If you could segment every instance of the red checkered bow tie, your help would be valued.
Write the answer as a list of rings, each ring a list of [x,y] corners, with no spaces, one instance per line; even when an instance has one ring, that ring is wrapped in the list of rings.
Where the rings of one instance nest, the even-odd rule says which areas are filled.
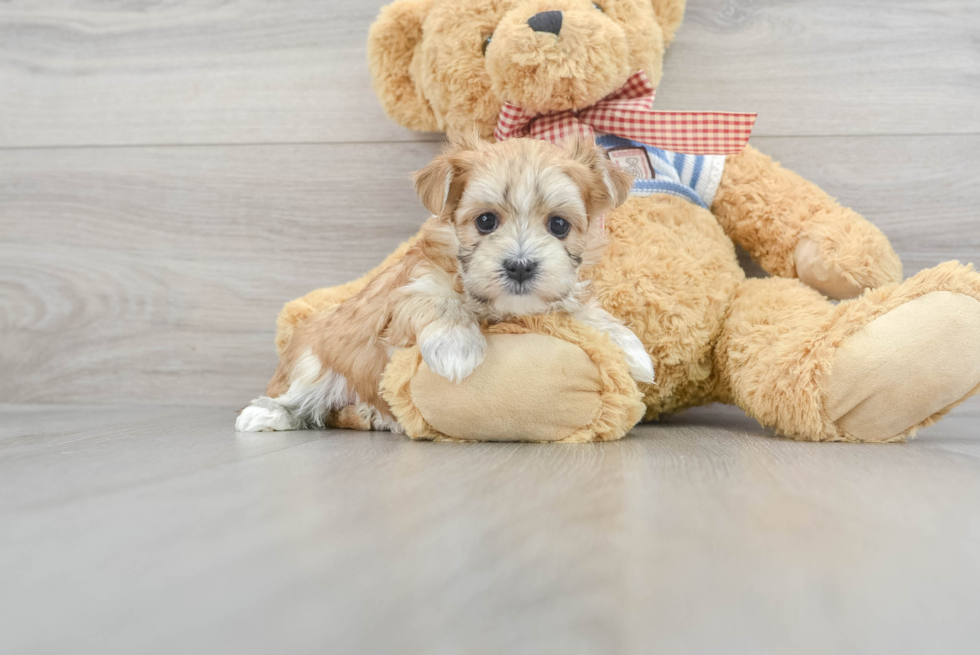
[[[559,142],[574,133],[590,136],[594,135],[593,128],[669,151],[696,155],[719,154],[735,154],[741,152],[748,142],[756,117],[753,113],[652,111],[655,89],[643,71],[632,75],[623,87],[592,106],[579,111],[564,111],[537,116],[507,102],[501,111],[494,135],[498,141],[519,137],[530,137]]]

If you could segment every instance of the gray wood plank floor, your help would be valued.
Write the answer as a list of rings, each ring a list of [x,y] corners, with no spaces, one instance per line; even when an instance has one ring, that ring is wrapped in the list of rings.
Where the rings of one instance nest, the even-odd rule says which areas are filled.
[[[416,444],[387,433],[314,432],[235,434],[229,409],[141,407],[102,408],[53,406],[0,408],[0,651],[7,653],[308,653],[975,653],[980,634],[976,615],[980,602],[980,412],[973,406],[908,445],[874,446],[799,443],[768,437],[731,407],[701,409],[604,445]]]
[[[704,407],[605,446],[427,445],[386,434],[328,432],[236,436],[233,412],[263,387],[274,366],[273,323],[281,303],[315,287],[347,281],[368,269],[417,228],[425,214],[412,195],[407,176],[437,152],[439,135],[409,133],[385,119],[370,89],[364,54],[366,29],[385,0],[0,1],[0,404],[0,488],[0,653],[267,652],[976,653],[980,627],[980,400],[971,401],[910,444],[886,447],[796,443],[773,438],[734,408]],[[824,0],[689,0],[686,22],[668,56],[657,108],[758,110],[755,144],[869,217],[889,235],[911,274],[947,259],[980,262],[980,218],[975,197],[980,168],[980,4],[972,0]]]

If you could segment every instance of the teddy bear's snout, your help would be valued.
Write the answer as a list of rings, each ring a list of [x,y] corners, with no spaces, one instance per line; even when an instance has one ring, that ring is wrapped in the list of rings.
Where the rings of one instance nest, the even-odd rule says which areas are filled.
[[[580,109],[593,104],[621,86],[630,75],[630,50],[625,30],[619,23],[585,0],[530,0],[516,6],[501,19],[485,52],[487,70],[496,96],[530,111],[544,112],[569,109]]]

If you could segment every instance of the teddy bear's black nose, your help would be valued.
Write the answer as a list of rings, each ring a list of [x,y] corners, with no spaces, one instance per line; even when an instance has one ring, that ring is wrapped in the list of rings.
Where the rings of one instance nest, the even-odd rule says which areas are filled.
[[[557,36],[561,29],[563,18],[563,11],[552,10],[539,13],[531,17],[528,21],[528,25],[536,32],[546,32],[551,33]]]

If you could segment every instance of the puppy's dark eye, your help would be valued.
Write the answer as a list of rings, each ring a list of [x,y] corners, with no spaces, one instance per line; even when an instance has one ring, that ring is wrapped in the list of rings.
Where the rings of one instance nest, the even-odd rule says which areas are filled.
[[[599,4],[597,3],[593,3],[593,7],[601,12],[604,12],[603,7]]]
[[[571,225],[567,220],[557,216],[549,218],[548,228],[549,232],[557,238],[562,239],[568,235]]]
[[[499,222],[498,217],[494,214],[489,212],[479,216],[476,220],[476,225],[479,232],[483,234],[487,234],[491,233],[497,229]]]
[[[493,37],[493,34],[489,34],[485,39],[482,45],[482,52],[485,57],[487,49],[491,42]]]

